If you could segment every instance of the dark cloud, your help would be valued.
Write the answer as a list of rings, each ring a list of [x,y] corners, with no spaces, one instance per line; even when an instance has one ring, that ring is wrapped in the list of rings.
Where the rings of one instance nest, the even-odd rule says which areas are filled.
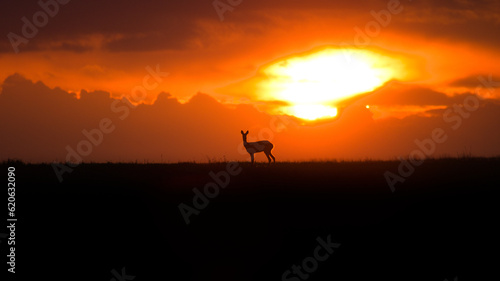
[[[449,105],[456,103],[457,99],[448,96],[442,93],[426,88],[419,86],[397,82],[396,81],[391,83],[372,93],[367,94],[362,100],[367,104],[390,106],[397,105],[413,105],[417,106],[436,105]]]
[[[371,20],[370,11],[379,11],[387,7],[388,1],[328,1],[324,0],[308,1],[244,1],[233,10],[225,14],[226,21],[222,23],[211,1],[166,1],[158,0],[136,1],[123,1],[113,0],[105,1],[90,0],[86,1],[71,1],[65,5],[60,5],[58,13],[48,19],[48,23],[39,29],[34,39],[30,39],[28,44],[21,44],[22,51],[28,51],[52,48],[55,42],[81,41],[93,35],[101,35],[111,40],[102,47],[112,51],[143,51],[184,48],[189,48],[189,41],[209,38],[211,34],[206,34],[200,27],[200,22],[205,21],[211,22],[223,28],[229,20],[234,27],[252,33],[262,33],[279,26],[286,28],[289,24],[300,24],[296,21],[307,20],[290,17],[290,11],[304,12],[316,17],[331,18],[341,14],[345,19],[354,18],[363,18],[359,23],[361,27],[367,20]],[[391,30],[397,30],[405,34],[412,33],[420,34],[427,37],[446,38],[453,40],[475,42],[497,47],[499,38],[493,31],[498,23],[498,15],[500,7],[496,1],[400,1],[406,9],[400,14],[394,15],[391,24],[385,28]],[[0,7],[0,34],[4,34],[0,43],[0,52],[11,52],[13,49],[6,35],[12,32],[21,35],[22,17],[26,17],[32,22],[33,15],[42,9],[36,1],[19,0],[21,1],[3,1]],[[78,48],[73,49],[66,46],[65,50],[82,51]]]
[[[500,87],[500,77],[496,76],[488,75],[481,75],[477,74],[479,75],[475,75],[462,78],[456,80],[451,83],[450,82],[450,86],[456,87],[460,87],[475,88],[479,86],[484,87]],[[486,81],[487,85],[483,84],[484,81]]]
[[[51,47],[50,49],[55,50],[68,51],[77,53],[81,53],[88,52],[94,49],[93,47],[89,45],[84,43],[74,42],[61,42],[61,43]]]
[[[123,44],[130,44],[129,38],[144,36],[150,43],[145,45],[145,50],[156,49],[170,49],[172,44],[179,44],[189,38],[196,37],[195,29],[196,21],[210,16],[208,11],[212,12],[210,2],[199,1],[199,5],[195,5],[191,2],[177,1],[118,1],[114,0],[108,1],[91,1],[71,1],[65,5],[60,5],[58,13],[54,17],[49,19],[46,25],[39,28],[34,41],[38,44],[29,43],[21,46],[23,50],[32,50],[36,47],[42,49],[49,47],[54,42],[73,40],[78,41],[92,35],[103,35],[104,37],[123,36]],[[21,1],[17,2],[9,1],[3,4],[2,15],[0,22],[0,33],[5,35],[11,32],[21,35],[23,26],[22,17],[26,17],[32,22],[33,15],[42,8],[34,1]],[[5,52],[10,43],[6,35],[2,41],[1,50]],[[119,40],[113,39],[110,48],[121,50],[127,46],[118,47]],[[158,46],[153,48],[151,44],[154,39]],[[138,49],[132,45],[132,50]],[[26,48],[30,44],[32,49]],[[211,17],[217,17],[214,13]]]
[[[427,0],[425,1],[413,1],[410,3],[405,3],[405,11],[399,16],[395,17],[395,21],[391,24],[390,28],[405,34],[417,34],[430,40],[445,40],[451,43],[465,42],[474,44],[487,46],[490,48],[497,46],[500,41],[499,37],[494,35],[496,29],[500,19],[498,16],[500,12],[500,6],[498,1],[488,0],[477,1],[457,0],[433,1]]]
[[[178,34],[170,33],[168,38],[165,33],[147,34],[128,34],[118,39],[111,40],[105,43],[103,47],[112,52],[120,52],[124,51],[128,52],[145,51],[170,50],[175,49],[182,49],[188,47],[190,41],[182,35],[180,29]]]

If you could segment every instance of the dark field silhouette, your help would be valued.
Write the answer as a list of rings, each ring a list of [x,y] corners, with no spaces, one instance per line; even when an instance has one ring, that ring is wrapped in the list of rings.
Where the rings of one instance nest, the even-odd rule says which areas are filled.
[[[50,164],[2,163],[5,172],[9,164],[16,167],[18,227],[16,231],[18,278],[34,274],[54,280],[113,280],[112,270],[119,272],[124,268],[128,276],[135,276],[134,280],[446,280],[490,280],[483,277],[498,277],[498,215],[500,210],[498,198],[500,159],[428,159],[391,192],[384,177],[385,170],[397,171],[399,161],[277,163],[273,165],[240,163],[232,167],[240,173],[229,174],[228,182],[220,173],[228,170],[227,163],[196,164],[192,163],[168,164],[81,164],[59,184]],[[313,256],[320,239],[326,240],[341,244],[309,273],[302,268],[301,275],[291,273],[284,279],[283,274],[295,265],[302,267],[305,259]],[[202,193],[207,183],[217,183],[213,175],[228,184],[215,195],[214,188],[207,207],[197,209],[193,202],[195,187]],[[188,225],[178,208],[183,203],[199,212],[190,216]],[[197,204],[207,204],[201,200]]]

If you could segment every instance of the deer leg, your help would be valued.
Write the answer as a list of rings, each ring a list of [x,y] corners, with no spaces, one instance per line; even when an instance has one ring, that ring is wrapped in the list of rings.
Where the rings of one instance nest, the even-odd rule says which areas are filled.
[[[252,166],[254,163],[254,155],[255,154],[251,153],[250,153]]]
[[[265,152],[265,154],[268,159],[268,163],[270,164],[271,162],[270,153],[269,152]]]
[[[271,152],[269,152],[270,157],[273,159],[273,163],[275,163],[275,158]]]

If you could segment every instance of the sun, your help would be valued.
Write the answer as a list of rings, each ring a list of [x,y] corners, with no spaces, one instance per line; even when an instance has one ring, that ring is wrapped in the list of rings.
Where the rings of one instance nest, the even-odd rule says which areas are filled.
[[[292,115],[307,120],[314,120],[324,118],[331,118],[337,116],[339,103],[360,94],[372,91],[398,76],[398,69],[402,69],[402,61],[372,51],[359,49],[348,49],[329,48],[299,56],[295,56],[273,62],[261,69],[261,76],[266,78],[260,81],[257,86],[261,99],[271,101],[283,101],[288,105],[280,107],[280,113]]]

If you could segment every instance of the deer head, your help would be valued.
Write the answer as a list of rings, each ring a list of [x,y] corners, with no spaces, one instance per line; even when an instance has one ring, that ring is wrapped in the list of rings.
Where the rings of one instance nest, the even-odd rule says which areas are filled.
[[[248,129],[245,134],[245,132],[242,131],[244,130],[241,130],[241,133],[243,137],[243,140],[246,141],[248,133],[249,133]]]

